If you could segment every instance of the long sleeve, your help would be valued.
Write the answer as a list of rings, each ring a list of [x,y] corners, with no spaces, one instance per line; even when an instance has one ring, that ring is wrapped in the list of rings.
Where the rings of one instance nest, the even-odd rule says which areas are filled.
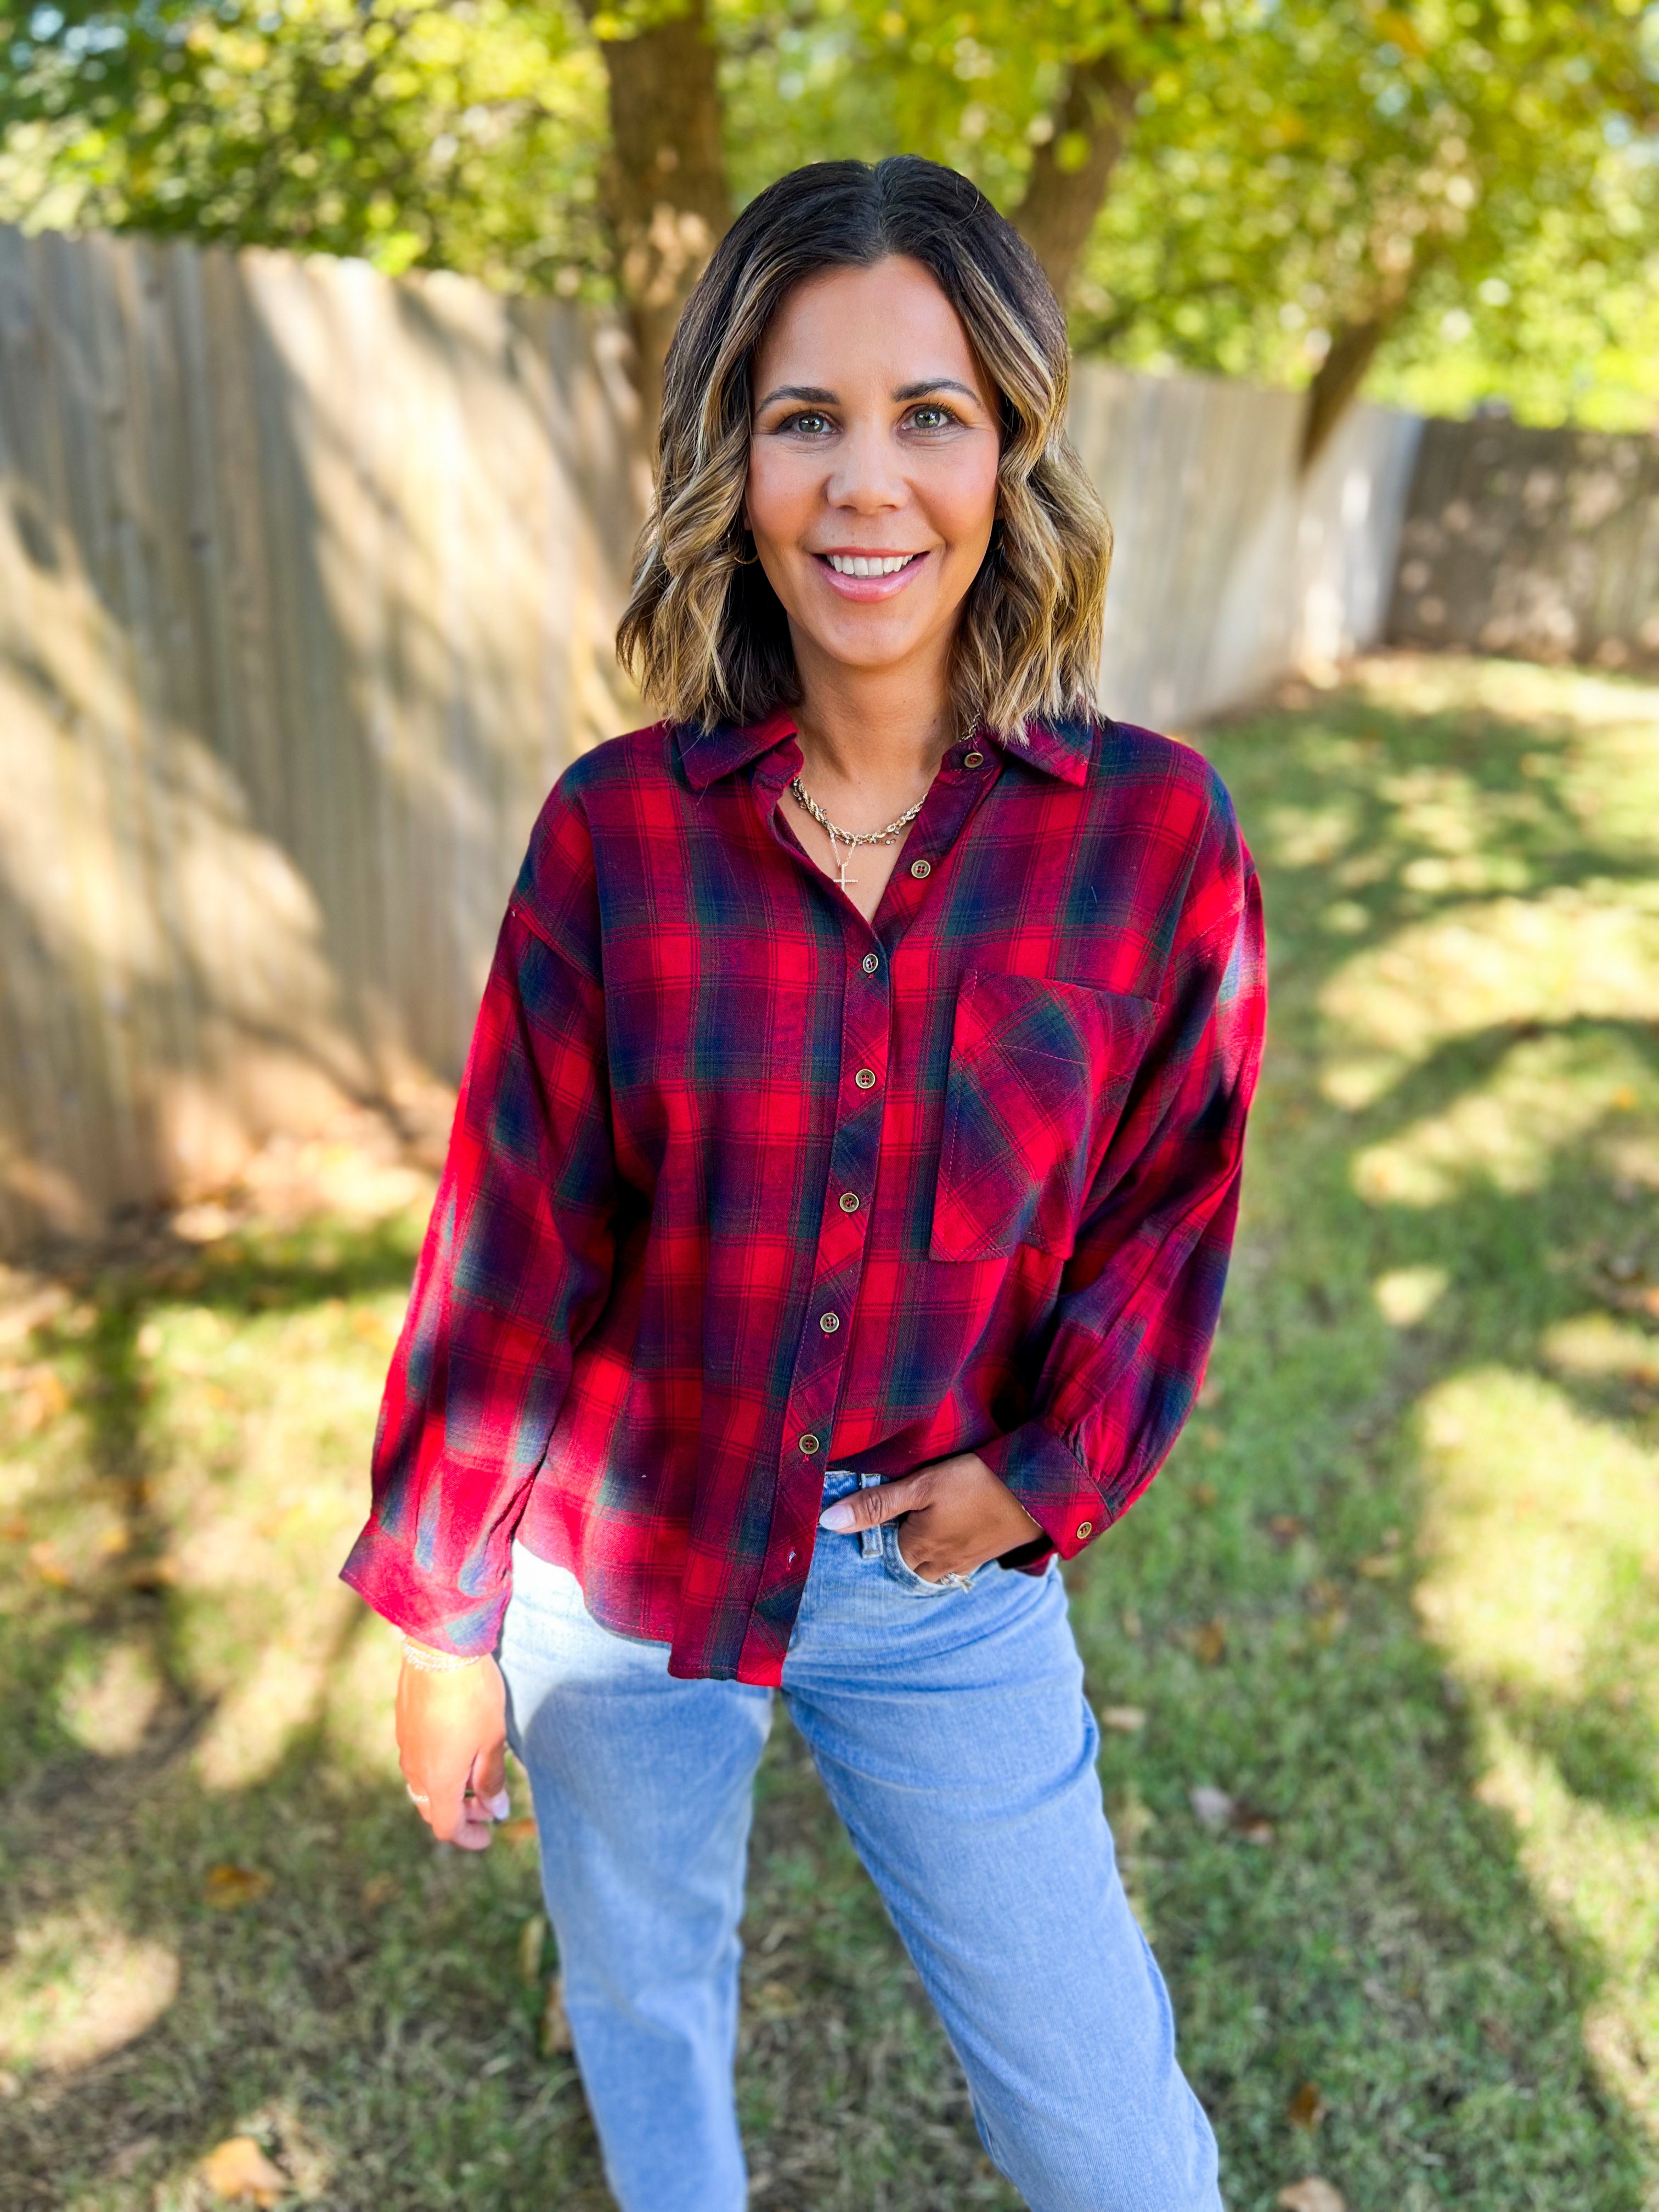
[[[383,1616],[423,1641],[467,1656],[492,1649],[508,1593],[512,1538],[569,1383],[574,1349],[601,1310],[611,1285],[617,1188],[591,852],[580,812],[556,794],[544,814],[501,933],[471,1045],[446,1163],[382,1403],[374,1453],[372,1511],[342,1575]]]
[[[1265,1012],[1264,948],[1258,883],[1223,794],[1188,884],[1158,1022],[1127,1102],[1088,1193],[1046,1340],[1027,1419],[977,1449],[1067,1558],[1133,1504],[1173,1446],[1200,1382],[1218,1316],[1236,1221],[1246,1116],[1259,1067]]]

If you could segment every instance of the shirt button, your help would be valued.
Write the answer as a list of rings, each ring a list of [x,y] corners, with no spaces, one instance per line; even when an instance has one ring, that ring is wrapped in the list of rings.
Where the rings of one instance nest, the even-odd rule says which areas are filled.
[[[1079,1540],[1084,1540],[1089,1538],[1093,1532],[1093,1523],[1090,1521],[1085,1521],[1079,1524],[1077,1529],[1077,1537]]]
[[[794,1565],[798,1555],[796,1550],[791,1549],[787,1555],[787,1564],[791,1565]]]
[[[976,769],[983,764],[984,756],[981,751],[974,750],[964,755],[964,765],[969,769]]]
[[[871,975],[876,973],[880,964],[878,956],[872,951],[864,956],[860,964],[865,973]]]
[[[824,1334],[829,1334],[836,1332],[841,1325],[839,1316],[833,1312],[826,1312],[819,1316],[819,1327]]]
[[[856,1194],[850,1192],[844,1192],[838,1201],[842,1211],[849,1214],[860,1210],[860,1200]]]
[[[931,875],[931,862],[924,859],[918,859],[911,863],[909,872],[914,878],[925,879]]]
[[[820,1438],[815,1432],[805,1432],[799,1437],[799,1448],[803,1454],[813,1455],[818,1452],[821,1448]]]
[[[854,1082],[860,1090],[868,1091],[875,1087],[878,1079],[874,1071],[866,1067],[860,1069],[855,1074]]]

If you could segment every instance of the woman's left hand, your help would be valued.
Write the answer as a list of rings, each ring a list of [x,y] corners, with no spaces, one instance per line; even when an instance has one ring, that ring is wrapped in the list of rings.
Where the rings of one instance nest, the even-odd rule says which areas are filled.
[[[903,1561],[917,1574],[933,1582],[951,1574],[969,1575],[982,1565],[1042,1535],[1043,1531],[997,1475],[975,1455],[969,1453],[942,1460],[912,1474],[854,1493],[825,1509],[819,1525],[836,1533],[853,1533],[904,1516],[899,1543]]]

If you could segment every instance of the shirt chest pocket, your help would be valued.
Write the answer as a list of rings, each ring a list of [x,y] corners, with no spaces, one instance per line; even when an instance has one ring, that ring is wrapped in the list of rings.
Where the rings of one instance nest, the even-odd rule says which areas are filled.
[[[1124,1105],[1158,1015],[1152,1001],[1077,984],[972,970],[963,977],[956,1005],[930,1247],[934,1260],[973,1261],[1008,1254],[1023,1243],[1062,1257],[1071,1253],[1089,1183]]]

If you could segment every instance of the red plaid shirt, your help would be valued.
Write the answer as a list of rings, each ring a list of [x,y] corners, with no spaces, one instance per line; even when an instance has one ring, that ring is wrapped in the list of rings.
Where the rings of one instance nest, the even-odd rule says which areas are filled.
[[[621,1634],[672,1644],[672,1673],[777,1683],[812,1556],[825,1469],[843,1465],[895,1476],[959,1451],[977,1451],[1068,1558],[1128,1509],[1170,1449],[1200,1384],[1222,1296],[1265,1005],[1256,878],[1223,787],[1194,750],[1121,724],[1034,726],[1020,747],[980,738],[948,751],[871,926],[799,847],[785,787],[802,763],[787,715],[702,733],[660,725],[600,746],[562,776],[536,827],[486,985],[444,1172],[381,1409],[371,1516],[343,1573],[374,1608],[418,1638],[469,1655],[493,1648],[508,1591],[512,1540],[574,1573],[597,1619]]]

